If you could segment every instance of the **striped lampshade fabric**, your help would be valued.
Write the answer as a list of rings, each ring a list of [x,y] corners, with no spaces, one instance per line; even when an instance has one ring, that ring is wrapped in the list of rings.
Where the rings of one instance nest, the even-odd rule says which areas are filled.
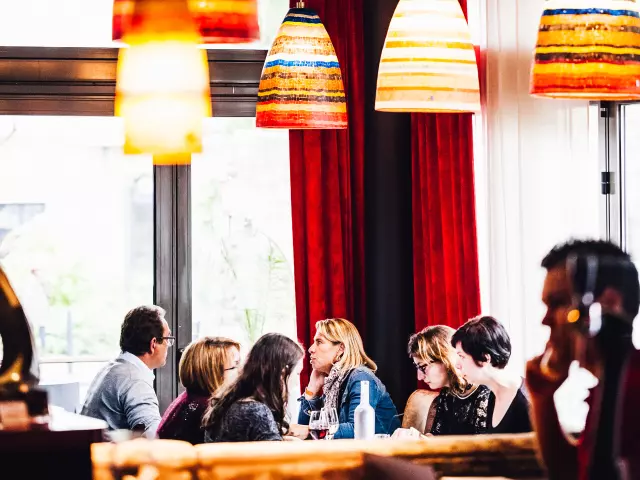
[[[190,0],[189,5],[201,35],[205,44],[224,43],[246,43],[260,40],[260,32],[258,20],[258,9],[257,0]]]
[[[636,0],[551,0],[546,2],[540,23],[531,76],[531,94],[539,96],[557,98],[574,98],[596,100],[630,100],[640,98],[640,14]]]
[[[258,20],[258,9],[257,0],[189,0],[189,9],[198,28],[204,44],[246,43],[260,40],[260,32]],[[130,26],[136,0],[114,0],[112,37],[113,41],[120,41]],[[163,0],[143,0],[147,1],[165,1]]]
[[[302,8],[294,8],[289,10],[279,30],[265,62],[260,81],[257,106],[256,126],[266,128],[301,129],[343,129],[347,127],[347,112],[345,92],[340,67],[333,45],[325,28],[317,14],[313,10]]]
[[[480,99],[478,73],[475,53],[468,26],[458,0],[400,0],[391,21],[380,60],[377,84],[375,109],[379,111],[400,112],[471,112],[480,110]]]
[[[121,41],[125,32],[129,30],[131,26],[131,22],[134,11],[134,0],[114,0],[112,22],[112,40],[117,41]]]

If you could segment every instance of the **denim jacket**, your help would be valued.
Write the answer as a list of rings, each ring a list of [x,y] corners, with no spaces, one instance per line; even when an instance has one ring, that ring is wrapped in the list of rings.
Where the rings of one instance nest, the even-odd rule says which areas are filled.
[[[354,438],[354,412],[360,402],[361,392],[360,382],[364,380],[369,381],[370,387],[370,403],[375,411],[375,433],[381,433],[392,434],[400,425],[396,408],[383,384],[370,369],[363,366],[354,369],[349,376],[338,406],[339,427],[334,437],[336,439],[347,439]],[[312,398],[308,400],[303,396],[298,400],[301,402],[298,423],[302,425],[309,425],[309,412],[322,409],[324,402],[324,396]]]

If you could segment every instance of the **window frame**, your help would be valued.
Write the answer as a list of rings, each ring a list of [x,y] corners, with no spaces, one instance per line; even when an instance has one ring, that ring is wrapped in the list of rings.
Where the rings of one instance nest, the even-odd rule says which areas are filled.
[[[114,116],[114,105],[118,48],[40,47],[1,47],[0,52],[0,115],[43,115]],[[231,49],[227,50],[209,49],[207,53],[209,66],[211,97],[214,117],[254,117],[259,81],[267,50],[249,50]]]
[[[601,185],[601,193],[602,197],[601,208],[603,223],[601,227],[602,237],[624,247],[625,241],[623,231],[624,226],[623,211],[624,193],[621,183],[621,176],[622,158],[621,153],[623,129],[620,120],[620,104],[616,102],[603,102],[597,102],[599,110],[598,139],[599,147]]]
[[[0,115],[40,115],[113,116],[118,52],[117,48],[45,47],[0,47]],[[165,410],[179,392],[178,367],[182,349],[191,341],[192,330],[191,199],[191,166],[154,166],[154,303],[167,310],[166,319],[176,339],[174,347],[170,349],[166,366],[156,371],[156,387],[161,411]],[[207,49],[209,68],[213,117],[255,117],[259,81],[267,50]]]

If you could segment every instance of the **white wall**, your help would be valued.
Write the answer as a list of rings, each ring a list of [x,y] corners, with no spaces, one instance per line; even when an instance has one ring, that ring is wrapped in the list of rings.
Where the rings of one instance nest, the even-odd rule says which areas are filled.
[[[486,60],[486,108],[479,122],[478,149],[476,160],[476,183],[483,311],[492,314],[508,325],[514,344],[514,360],[522,366],[527,358],[541,351],[548,333],[539,325],[544,311],[540,297],[544,273],[539,264],[545,253],[555,244],[571,237],[599,237],[601,230],[600,210],[601,206],[597,128],[598,110],[584,101],[565,101],[534,98],[529,93],[529,77],[543,0],[484,1],[474,0],[470,8],[475,14],[470,18]]]
[[[541,352],[548,337],[548,330],[541,326],[544,308],[540,300],[544,271],[539,265],[546,252],[555,244],[571,237],[600,237],[602,232],[598,133],[598,110],[586,102],[540,99],[529,96],[529,77],[543,0],[469,0],[470,24],[486,61],[485,113],[476,120],[476,189],[482,304],[484,313],[493,315],[507,325],[513,344],[512,366],[523,374],[525,360]],[[563,424],[572,430],[579,429],[586,413],[586,405],[579,403],[590,381],[583,376],[574,384],[566,384],[556,399]]]

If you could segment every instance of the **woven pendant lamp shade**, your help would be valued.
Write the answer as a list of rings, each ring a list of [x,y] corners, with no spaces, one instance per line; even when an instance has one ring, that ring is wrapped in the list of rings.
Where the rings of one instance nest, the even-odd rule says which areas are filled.
[[[471,112],[480,110],[480,99],[478,73],[475,53],[467,23],[458,0],[400,0],[397,6],[390,24],[381,57],[378,75],[375,109],[379,111],[398,112]]]
[[[189,0],[188,3],[191,14],[202,38],[201,42],[206,44],[247,43],[260,40],[260,32],[258,20],[258,0]],[[124,33],[131,26],[131,22],[135,0],[114,0],[112,37],[113,41],[121,41]]]
[[[599,100],[632,100],[640,98],[640,13],[636,0],[567,0],[563,1],[547,0],[541,19],[531,76],[531,94],[542,97]]]
[[[269,52],[264,65],[259,87],[256,120],[256,126],[266,128],[303,129],[343,129],[347,127],[347,114],[346,97],[339,64],[333,45],[325,28],[315,11],[304,8],[294,8],[289,10]]]

